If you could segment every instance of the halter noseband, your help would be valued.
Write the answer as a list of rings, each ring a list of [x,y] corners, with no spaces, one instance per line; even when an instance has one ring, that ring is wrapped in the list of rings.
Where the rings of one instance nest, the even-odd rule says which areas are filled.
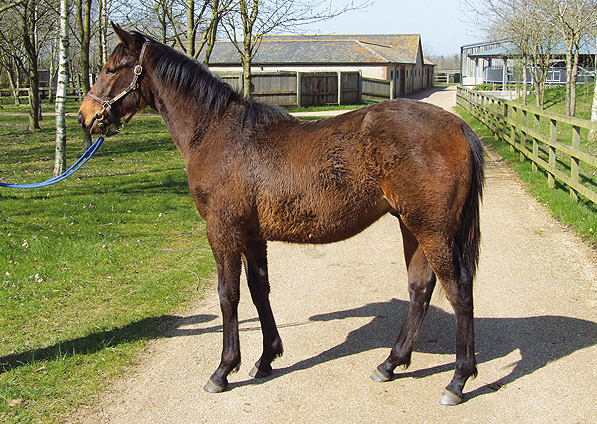
[[[127,88],[108,101],[97,96],[90,92],[88,92],[88,96],[102,105],[102,110],[94,114],[95,122],[102,123],[105,116],[104,114],[108,115],[114,122],[117,126],[117,130],[119,131],[121,127],[119,119],[116,119],[112,111],[112,105],[117,102],[131,92],[136,90],[138,87],[138,77],[143,73],[142,63],[146,47],[150,43],[146,40],[142,46],[138,61],[133,70],[134,76],[128,88]],[[129,121],[136,112],[126,119],[125,124]]]

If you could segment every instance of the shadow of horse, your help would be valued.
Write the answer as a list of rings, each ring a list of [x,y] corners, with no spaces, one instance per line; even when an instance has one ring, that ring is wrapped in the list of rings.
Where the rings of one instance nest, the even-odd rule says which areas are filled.
[[[531,317],[509,318],[475,318],[475,325],[477,360],[479,364],[503,357],[519,349],[521,359],[514,366],[509,374],[494,382],[485,385],[466,394],[466,398],[470,399],[483,394],[497,391],[503,386],[510,383],[576,351],[597,344],[597,323],[585,320],[563,316],[544,315]],[[344,342],[316,355],[284,368],[274,369],[273,374],[262,380],[248,380],[231,384],[231,388],[265,381],[296,371],[308,369],[329,361],[379,348],[391,348],[398,334],[402,321],[408,310],[408,302],[395,299],[388,302],[371,303],[359,308],[312,316],[310,321],[329,321],[357,317],[372,317],[371,321],[348,334]],[[454,316],[438,308],[430,306],[418,343],[413,351],[435,354],[455,354],[455,327]],[[395,378],[420,378],[454,369],[454,361],[443,365],[422,369],[397,373]],[[416,367],[416,357],[412,365]]]
[[[467,399],[499,390],[502,386],[510,383],[576,351],[597,344],[597,323],[585,320],[563,316],[544,315],[531,317],[509,318],[475,318],[477,360],[479,364],[503,357],[518,349],[521,357],[508,375],[466,394]],[[57,359],[66,355],[93,353],[129,341],[191,336],[222,332],[222,325],[204,326],[219,317],[210,313],[183,317],[170,315],[147,318],[122,327],[95,333],[48,347],[0,357],[0,373],[35,362]],[[371,303],[358,308],[311,316],[308,322],[324,322],[356,317],[373,318],[370,322],[350,332],[343,342],[312,357],[304,359],[287,367],[275,369],[271,376],[261,379],[252,379],[231,383],[230,388],[262,383],[295,371],[308,369],[329,361],[379,348],[391,348],[408,308],[408,301],[393,299],[387,302]],[[431,305],[415,351],[434,354],[455,354],[455,327],[453,315]],[[438,373],[453,370],[454,362],[428,368],[398,373],[395,378],[421,378]],[[241,321],[241,331],[260,331],[258,317]],[[256,324],[247,328],[246,323]],[[291,327],[295,325],[283,325],[279,327]]]
[[[70,356],[91,354],[107,348],[115,347],[121,344],[142,340],[148,340],[199,334],[206,332],[221,331],[221,326],[204,330],[180,330],[181,327],[209,322],[215,320],[218,316],[209,314],[203,314],[184,317],[179,316],[165,315],[154,317],[150,317],[119,327],[103,331],[95,332],[85,336],[62,342],[46,347],[8,355],[0,357],[0,373],[4,373],[16,368],[36,362],[54,360]]]

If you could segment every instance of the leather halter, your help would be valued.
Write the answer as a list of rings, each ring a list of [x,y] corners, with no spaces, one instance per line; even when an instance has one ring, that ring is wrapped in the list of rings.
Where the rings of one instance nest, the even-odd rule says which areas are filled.
[[[112,105],[120,100],[128,94],[139,88],[138,80],[143,71],[142,63],[146,47],[150,42],[146,40],[142,46],[138,61],[133,70],[134,75],[129,87],[124,90],[111,99],[109,100],[105,100],[97,96],[90,92],[88,92],[88,96],[102,105],[102,110],[94,114],[95,122],[102,123],[106,114],[110,118],[117,127],[117,132],[124,126],[120,124],[120,120],[115,117],[112,110]],[[136,111],[125,120],[125,124],[129,121],[136,112]]]

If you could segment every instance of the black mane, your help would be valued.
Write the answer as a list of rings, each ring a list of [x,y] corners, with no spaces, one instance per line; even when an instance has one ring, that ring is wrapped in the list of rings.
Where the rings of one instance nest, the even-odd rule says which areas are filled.
[[[237,92],[229,85],[213,74],[201,63],[155,40],[151,40],[153,46],[159,46],[159,49],[152,59],[156,75],[163,84],[178,92],[184,93],[193,97],[211,112],[217,115],[221,115],[232,101],[245,105],[241,118],[241,126],[252,129],[258,126],[271,124],[291,118],[287,112],[278,107],[262,104],[252,101],[246,101],[241,94]],[[144,35],[146,39],[151,39]]]

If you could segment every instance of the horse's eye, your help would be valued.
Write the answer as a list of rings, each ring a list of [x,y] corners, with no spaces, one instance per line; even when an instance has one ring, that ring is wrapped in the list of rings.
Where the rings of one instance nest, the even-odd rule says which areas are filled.
[[[109,67],[110,68],[106,68],[106,74],[111,75],[115,74],[116,72],[115,68]]]

